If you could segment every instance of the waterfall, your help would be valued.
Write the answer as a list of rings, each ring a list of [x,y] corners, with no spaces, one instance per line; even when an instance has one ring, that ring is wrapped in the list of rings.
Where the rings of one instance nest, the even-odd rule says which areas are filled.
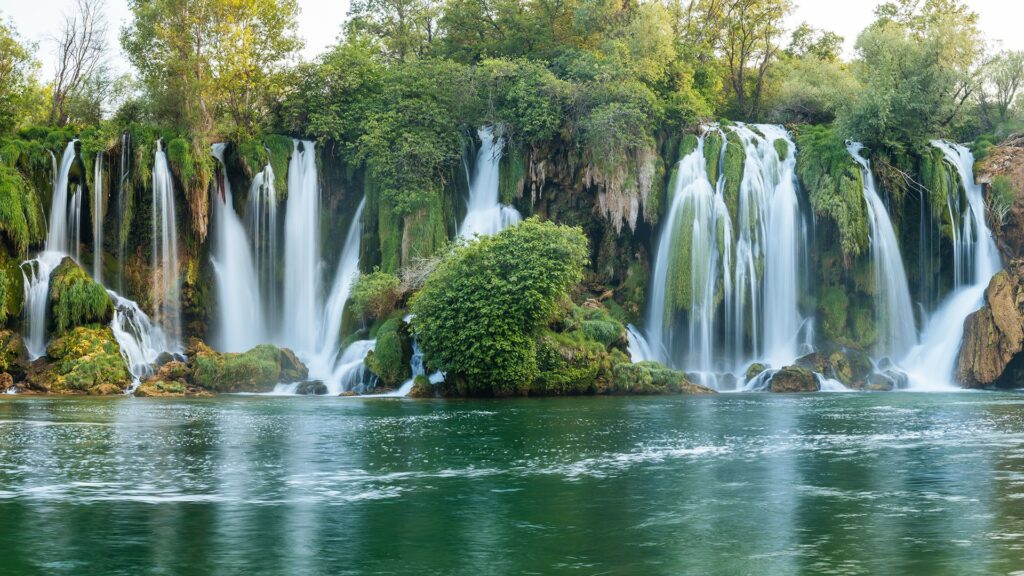
[[[224,162],[225,144],[219,143],[212,146],[212,155],[221,164],[221,173],[218,178],[213,205],[215,235],[213,239],[215,253],[211,258],[215,272],[217,299],[219,311],[218,350],[225,352],[239,352],[246,351],[265,341],[265,325],[258,283],[247,236],[234,208],[231,188]]]
[[[24,284],[24,305],[25,325],[24,342],[32,360],[43,356],[46,352],[47,341],[46,324],[46,314],[49,290],[50,277],[53,271],[60,263],[64,257],[64,253],[48,250],[39,254],[35,259],[29,260],[21,264]]]
[[[177,350],[181,350],[180,287],[176,215],[173,184],[173,180],[161,142],[157,141],[154,165],[152,171],[152,222],[152,258],[154,315],[166,334],[170,346]]]
[[[340,332],[345,305],[348,300],[352,285],[359,272],[359,260],[362,231],[362,216],[366,201],[364,197],[359,204],[351,222],[340,257],[331,291],[327,299],[320,321],[308,327],[319,326],[318,344],[315,353],[307,363],[311,378],[329,381],[334,380],[336,375],[335,368],[339,350]]]
[[[68,201],[69,175],[76,156],[75,146],[79,140],[75,139],[68,143],[63,154],[59,167],[54,163],[54,181],[46,244],[46,250],[60,252],[66,254],[71,253],[69,222],[71,208]]]
[[[651,360],[655,360],[657,357],[644,336],[636,327],[631,324],[626,326],[629,355],[632,362],[639,362]]]
[[[76,155],[75,146],[78,140],[71,140],[66,147],[59,166],[55,156],[51,155],[53,170],[53,188],[47,237],[44,251],[34,259],[22,263],[21,267],[24,285],[25,344],[30,356],[33,360],[45,354],[47,342],[46,325],[46,312],[51,274],[69,251],[71,233],[69,220],[72,210],[68,198],[69,176]],[[80,192],[75,195],[80,199]]]
[[[311,351],[316,350],[317,334],[314,327],[319,325],[323,319],[321,294],[319,198],[319,189],[314,142],[308,141],[297,141],[293,142],[293,151],[289,166],[288,179],[288,196],[285,219],[285,266],[283,311],[282,322],[283,326],[282,343],[296,350]]]
[[[81,206],[83,193],[80,185],[76,184],[68,205],[68,225],[69,253],[76,262],[80,262],[81,232]]]
[[[470,182],[469,196],[466,215],[458,230],[459,237],[470,238],[477,234],[482,235],[494,234],[510,226],[517,224],[521,219],[519,212],[512,207],[501,204],[499,200],[499,172],[504,146],[504,139],[494,137],[491,126],[484,126],[477,131],[482,144],[478,150]]]
[[[124,280],[125,244],[121,241],[124,236],[123,230],[126,195],[132,193],[129,184],[131,161],[131,138],[129,132],[122,133],[121,142],[118,187],[118,208],[116,228],[117,232],[117,261],[118,271],[117,280],[120,291],[124,291]]]
[[[869,161],[861,153],[863,146],[858,143],[850,143],[848,150],[861,167],[864,197],[866,202],[870,237],[871,261],[873,266],[875,289],[875,316],[879,334],[878,355],[901,359],[917,343],[917,336],[912,303],[906,275],[896,235],[884,203],[878,194]]]
[[[94,182],[92,200],[93,244],[93,279],[97,282],[102,284],[103,239],[103,230],[102,226],[104,210],[103,201],[103,152],[98,152],[95,157],[94,168]]]
[[[266,319],[268,329],[272,334],[279,323],[276,314],[280,306],[280,299],[278,293],[277,209],[277,193],[275,187],[275,175],[272,166],[268,163],[263,170],[255,175],[250,189],[246,214],[246,222],[248,233],[252,240],[255,259],[255,269],[258,277],[260,290],[266,305],[268,315]]]
[[[135,302],[122,297],[113,291],[107,290],[114,304],[114,313],[111,328],[127,367],[133,378],[133,386],[128,392],[132,392],[142,380],[154,374],[155,365],[162,354],[177,352],[178,344],[167,336],[159,326],[154,324]]]
[[[749,363],[758,359],[780,367],[796,359],[812,326],[799,310],[799,298],[807,270],[807,232],[797,193],[795,145],[787,131],[776,125],[740,125],[726,129],[735,136],[723,138],[722,149],[705,154],[706,135],[699,138],[696,148],[679,161],[655,253],[646,330],[651,354],[666,364],[697,373],[705,383],[713,385],[717,373],[741,374]],[[729,192],[724,168],[727,146],[742,146],[745,156],[742,178],[733,192]],[[715,183],[710,182],[706,156],[718,159],[720,176]],[[779,139],[787,145],[784,157],[775,148]],[[731,213],[727,196],[734,193],[735,218]],[[726,137],[722,129],[709,128]]]
[[[343,392],[355,390],[371,381],[374,376],[366,367],[364,361],[368,353],[375,348],[376,340],[359,340],[350,344],[341,355],[330,376],[324,380],[329,395],[336,396]]]
[[[954,368],[963,336],[963,328],[966,317],[980,308],[984,301],[984,293],[990,280],[1001,269],[1001,261],[991,232],[986,222],[984,201],[981,186],[975,182],[973,174],[974,157],[966,147],[942,141],[936,141],[932,144],[942,150],[946,161],[957,170],[964,188],[968,205],[959,220],[952,220],[954,233],[954,250],[953,263],[958,277],[956,290],[948,296],[924,327],[919,345],[911,350],[902,364],[907,371],[912,389],[940,389],[953,387]],[[948,206],[953,216],[953,201],[948,199]]]

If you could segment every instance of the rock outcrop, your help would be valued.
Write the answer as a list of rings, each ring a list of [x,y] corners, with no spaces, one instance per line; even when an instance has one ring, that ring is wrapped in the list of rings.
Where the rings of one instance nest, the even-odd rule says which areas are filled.
[[[980,310],[969,316],[965,322],[963,341],[958,360],[958,379],[965,387],[976,388],[1011,384],[1007,379],[1007,369],[1013,361],[1024,349],[1024,283],[1024,259],[1015,260],[1004,270],[995,275],[990,282],[985,294],[986,303]]]
[[[308,378],[308,370],[290,350],[266,344],[258,346],[244,353],[219,353],[197,339],[191,339],[188,352],[191,384],[212,392],[270,392],[279,382],[290,382],[303,381]]]
[[[978,162],[975,168],[976,181],[981,184],[992,186],[998,177],[1006,177],[1014,195],[1013,204],[1001,222],[990,222],[999,247],[1006,257],[1013,258],[1024,256],[1024,135],[1014,135],[999,146],[991,148],[987,156]]]
[[[47,350],[47,356],[32,363],[26,374],[25,391],[40,393],[106,395],[122,393],[132,385],[132,378],[125,365],[115,338],[109,327],[79,326],[52,341]]]
[[[809,369],[798,366],[788,366],[779,370],[772,376],[770,384],[770,391],[776,393],[816,392],[820,391],[820,385],[814,373]]]

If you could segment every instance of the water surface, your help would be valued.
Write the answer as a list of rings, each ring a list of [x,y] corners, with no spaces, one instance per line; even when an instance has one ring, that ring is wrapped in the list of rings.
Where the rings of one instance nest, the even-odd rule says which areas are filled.
[[[794,574],[979,574],[1024,571],[1024,394],[894,394],[742,395],[658,398],[593,398],[497,401],[227,397],[206,400],[11,398],[0,399],[0,524],[3,536],[1,574],[411,574]]]

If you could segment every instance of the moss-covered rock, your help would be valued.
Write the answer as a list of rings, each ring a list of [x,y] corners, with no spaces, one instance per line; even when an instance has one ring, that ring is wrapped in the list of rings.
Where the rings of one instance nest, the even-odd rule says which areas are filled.
[[[408,397],[415,398],[431,398],[436,397],[437,387],[431,384],[429,380],[426,376],[419,375],[415,378],[413,386],[408,395]]]
[[[308,376],[308,370],[294,355],[291,351],[267,344],[260,345],[244,353],[222,353],[215,351],[197,339],[193,339],[189,346],[191,381],[194,385],[215,392],[270,392],[277,383],[305,380]]]
[[[0,330],[0,372],[10,374],[15,382],[22,381],[25,377],[30,364],[27,350],[20,334],[12,330]]]
[[[715,394],[715,390],[690,382],[684,373],[670,369],[657,362],[647,361],[633,364],[629,363],[620,364],[614,367],[612,387],[606,392],[612,394],[651,395],[672,394]]]
[[[812,371],[798,366],[788,366],[783,368],[774,374],[771,379],[770,388],[771,392],[778,393],[813,392],[820,391],[820,385],[816,377]]]
[[[210,396],[211,393],[195,386],[190,382],[191,374],[191,369],[185,362],[173,360],[161,366],[157,373],[147,379],[136,388],[134,395],[141,397],[159,397]]]
[[[745,372],[744,379],[749,382],[765,371],[768,370],[768,366],[762,363],[756,362],[750,365]]]
[[[75,327],[94,323],[107,324],[112,318],[114,310],[112,300],[103,286],[93,281],[85,271],[70,257],[65,257],[51,275],[49,291],[49,314],[54,332],[58,334],[65,332]]]
[[[108,327],[91,327],[79,326],[53,340],[47,348],[47,357],[34,362],[27,373],[27,388],[32,391],[59,394],[78,394],[105,395],[122,393],[132,385],[132,378],[126,367],[113,333]]]

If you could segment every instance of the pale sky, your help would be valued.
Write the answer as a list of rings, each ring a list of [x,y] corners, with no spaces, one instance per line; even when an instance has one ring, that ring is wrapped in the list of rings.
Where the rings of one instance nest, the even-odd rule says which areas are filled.
[[[61,14],[70,11],[75,0],[0,0],[0,16],[13,21],[20,35],[40,43],[38,57],[43,62],[45,74],[52,73],[54,44],[52,40],[62,20]],[[853,56],[852,47],[858,33],[872,21],[874,6],[881,2],[874,0],[796,0],[798,7],[788,22],[791,29],[805,20],[815,27],[836,32],[846,39],[846,57]],[[302,56],[310,60],[336,41],[348,8],[348,0],[298,0],[301,10],[299,18],[299,33],[306,43]],[[968,0],[968,4],[980,15],[980,28],[989,42],[1002,48],[1024,50],[1024,35],[1019,31],[1024,18],[1024,3],[1017,0]],[[106,0],[110,25],[110,44],[115,54],[110,60],[124,72],[129,68],[121,52],[118,38],[119,30],[130,18],[126,0]]]

